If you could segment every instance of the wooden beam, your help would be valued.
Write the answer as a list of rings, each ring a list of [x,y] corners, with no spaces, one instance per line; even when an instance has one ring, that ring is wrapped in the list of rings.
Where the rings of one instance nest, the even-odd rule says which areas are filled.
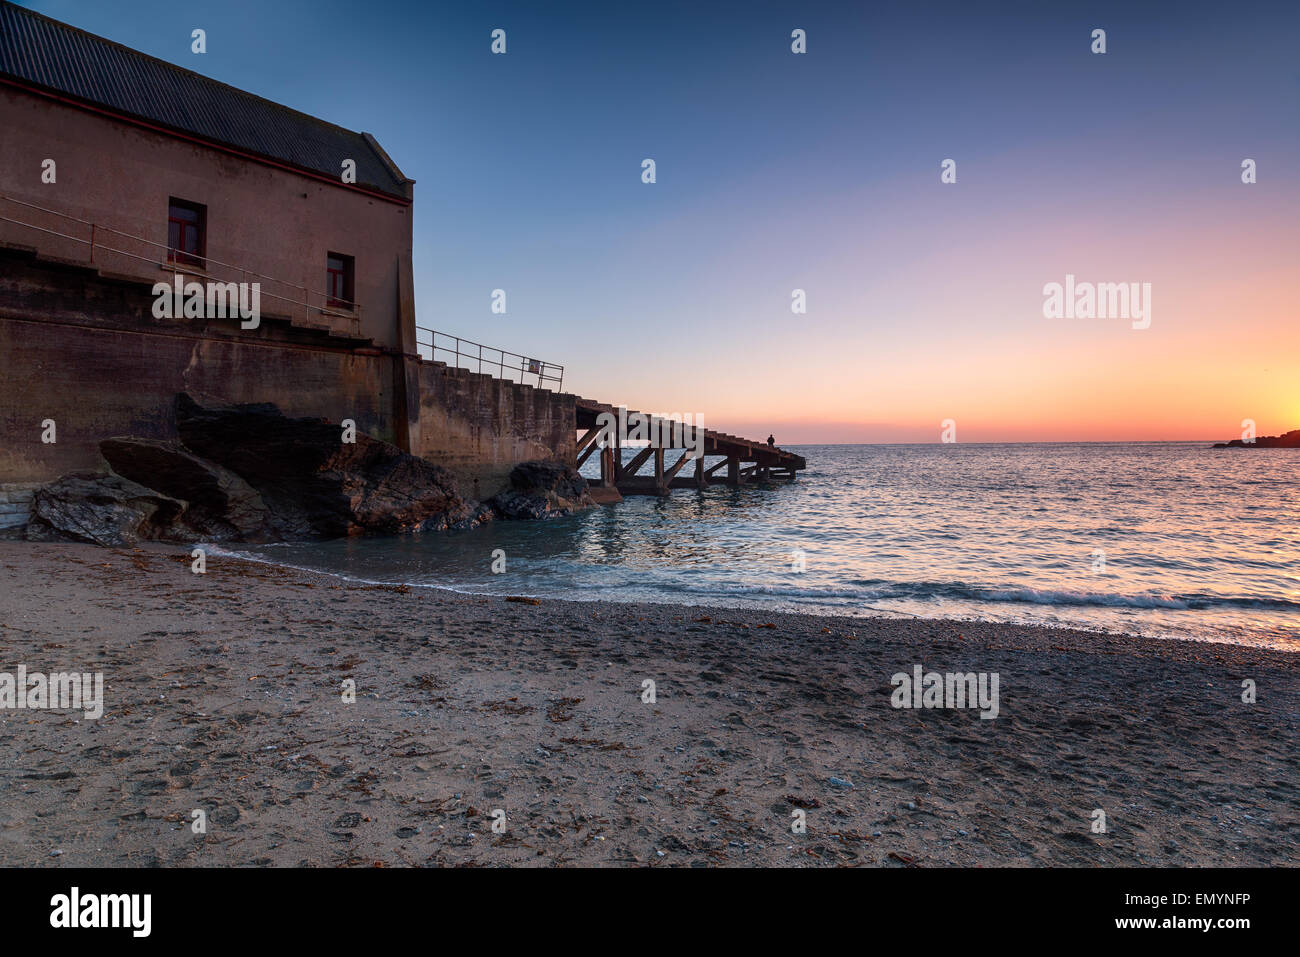
[[[688,450],[681,457],[671,468],[664,472],[663,480],[670,483],[686,463],[693,457],[693,453]]]
[[[637,472],[654,451],[654,447],[647,447],[639,453],[625,466],[619,467],[619,479],[635,476]]]
[[[575,451],[579,453],[583,452],[587,447],[593,443],[603,430],[597,426],[593,426],[586,432],[578,442]]]

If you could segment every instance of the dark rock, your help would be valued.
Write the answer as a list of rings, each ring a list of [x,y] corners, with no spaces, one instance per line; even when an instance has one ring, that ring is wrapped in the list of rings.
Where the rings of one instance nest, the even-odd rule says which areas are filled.
[[[126,478],[188,504],[178,522],[199,538],[218,541],[262,542],[276,540],[283,537],[274,527],[271,513],[259,494],[237,474],[217,464],[198,457],[177,443],[130,437],[120,437],[101,441],[100,449],[113,471]]]
[[[490,510],[459,496],[451,472],[358,431],[355,443],[343,443],[341,426],[319,418],[289,418],[270,403],[204,408],[182,393],[176,400],[177,425],[183,444],[191,451],[234,472],[255,489],[272,512],[277,528],[289,538],[326,538],[358,533],[439,530],[471,527],[491,517]]]
[[[185,509],[186,503],[157,492],[117,475],[88,472],[75,472],[61,477],[37,490],[33,497],[32,511],[26,534],[29,540],[40,541],[73,540],[107,546],[131,545],[141,540],[170,538],[175,534],[174,525]]]
[[[545,498],[527,496],[512,490],[500,492],[489,502],[498,516],[507,519],[539,519],[546,517],[548,505]]]
[[[541,461],[521,463],[513,469],[510,476],[510,487],[494,497],[489,503],[501,517],[511,519],[538,519],[565,515],[596,505],[589,493],[586,479],[576,470],[561,463]]]
[[[1261,436],[1256,438],[1254,442],[1248,443],[1241,439],[1235,439],[1225,443],[1217,443],[1214,448],[1300,448],[1300,430],[1292,430],[1280,436]]]

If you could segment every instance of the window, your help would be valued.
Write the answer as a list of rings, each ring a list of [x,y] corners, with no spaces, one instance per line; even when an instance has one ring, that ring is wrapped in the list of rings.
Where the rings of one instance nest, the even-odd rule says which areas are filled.
[[[330,252],[327,256],[327,282],[326,293],[328,306],[352,310],[354,304],[354,257]]]
[[[203,268],[205,254],[206,206],[181,200],[172,197],[169,201],[168,228],[168,261]]]

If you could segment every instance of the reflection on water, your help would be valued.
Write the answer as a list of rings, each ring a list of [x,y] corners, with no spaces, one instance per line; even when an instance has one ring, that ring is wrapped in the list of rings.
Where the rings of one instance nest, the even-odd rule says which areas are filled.
[[[1045,623],[1300,647],[1300,487],[1296,480],[1300,452],[1289,450],[1211,450],[1203,443],[804,447],[809,467],[794,484],[675,491],[669,498],[631,497],[622,504],[547,522],[498,522],[464,533],[250,548],[264,559],[340,573],[363,580],[430,585],[480,593],[753,606],[838,614],[878,613]],[[491,574],[491,553],[500,547],[507,555],[507,573]],[[803,574],[792,570],[795,549],[806,555]]]

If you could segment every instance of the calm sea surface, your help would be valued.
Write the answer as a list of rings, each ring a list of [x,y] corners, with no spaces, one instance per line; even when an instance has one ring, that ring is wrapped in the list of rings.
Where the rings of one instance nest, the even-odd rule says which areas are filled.
[[[1300,650],[1300,450],[1212,450],[1207,443],[808,446],[796,449],[810,465],[795,483],[762,488],[677,490],[668,499],[630,498],[621,505],[545,522],[497,522],[472,532],[241,548],[239,554],[369,581],[438,587],[473,593],[758,607],[815,613],[941,617],[1070,625],[1172,637],[1196,637]],[[492,550],[505,550],[506,573],[491,573]],[[801,551],[804,571],[794,570]]]

